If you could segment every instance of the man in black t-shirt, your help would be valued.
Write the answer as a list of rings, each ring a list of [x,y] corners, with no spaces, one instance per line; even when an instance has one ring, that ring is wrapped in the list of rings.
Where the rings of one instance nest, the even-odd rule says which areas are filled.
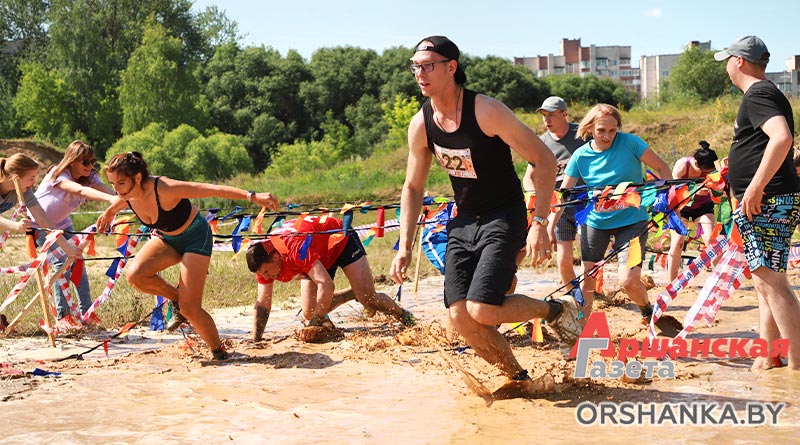
[[[715,53],[715,60],[727,62],[726,70],[733,84],[745,93],[736,118],[733,139],[728,162],[729,168],[728,180],[733,194],[740,204],[732,216],[742,236],[746,258],[759,299],[760,321],[760,338],[770,345],[770,358],[756,358],[753,369],[757,370],[784,365],[777,353],[787,354],[790,369],[800,369],[800,304],[794,294],[785,273],[792,233],[800,218],[800,181],[794,166],[791,150],[794,130],[793,114],[789,102],[774,84],[766,79],[765,71],[770,55],[764,42],[756,36],[746,36],[736,41],[728,49]],[[774,341],[788,338],[788,347],[775,348]]]

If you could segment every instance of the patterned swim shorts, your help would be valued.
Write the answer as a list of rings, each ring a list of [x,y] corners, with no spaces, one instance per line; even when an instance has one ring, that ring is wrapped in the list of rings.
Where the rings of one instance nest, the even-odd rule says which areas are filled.
[[[733,218],[742,236],[746,259],[751,271],[763,266],[778,272],[785,272],[787,267],[792,234],[800,219],[800,193],[770,196],[762,206],[761,213],[753,216],[753,220],[749,221],[741,211],[741,207],[734,212]]]

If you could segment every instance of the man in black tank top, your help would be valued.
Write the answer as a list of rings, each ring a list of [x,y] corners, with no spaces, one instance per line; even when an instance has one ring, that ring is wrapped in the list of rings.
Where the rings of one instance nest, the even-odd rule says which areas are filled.
[[[431,36],[419,42],[411,59],[411,69],[422,92],[428,99],[409,126],[409,154],[406,178],[401,197],[401,232],[398,252],[391,265],[392,278],[400,284],[411,261],[415,230],[430,165],[434,157],[449,174],[458,208],[458,216],[448,224],[448,238],[445,272],[445,304],[452,324],[480,356],[497,367],[510,378],[507,390],[528,393],[553,389],[553,379],[532,381],[514,356],[508,343],[495,327],[500,324],[543,318],[569,348],[580,334],[576,302],[570,297],[545,302],[519,294],[507,295],[516,271],[515,255],[523,245],[536,265],[550,257],[546,224],[549,206],[537,207],[534,212],[534,223],[526,238],[526,212],[520,183],[514,169],[509,145],[525,159],[538,165],[533,187],[547,195],[554,189],[556,166],[555,158],[532,130],[520,122],[510,110],[499,101],[463,88],[466,76],[458,61],[460,53],[455,44],[444,36]]]
[[[716,61],[726,61],[726,70],[733,84],[744,93],[734,126],[734,139],[730,148],[728,181],[734,196],[740,203],[732,217],[741,234],[745,255],[759,299],[759,326],[760,338],[770,345],[770,357],[758,357],[752,366],[755,371],[785,365],[777,355],[780,348],[788,358],[788,368],[800,370],[800,305],[785,274],[792,234],[800,218],[800,182],[792,158],[794,119],[790,103],[777,87],[766,79],[765,70],[771,56],[764,42],[756,36],[747,36],[739,39],[728,48],[715,54]],[[777,349],[775,342],[788,341],[788,352],[784,342]]]

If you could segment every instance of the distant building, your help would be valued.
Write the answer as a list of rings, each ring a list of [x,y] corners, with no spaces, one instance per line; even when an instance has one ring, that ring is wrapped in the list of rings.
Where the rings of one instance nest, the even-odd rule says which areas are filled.
[[[641,90],[640,98],[644,99],[658,97],[661,81],[668,78],[672,70],[681,54],[667,54],[669,55],[640,56]],[[711,51],[711,41],[704,42],[692,41],[686,47],[698,47],[703,50]]]
[[[767,78],[777,85],[780,90],[786,95],[792,97],[800,97],[800,55],[796,55],[789,58],[785,62],[785,69],[781,72],[766,73]]]
[[[574,74],[582,76],[594,75],[601,78],[608,78],[620,82],[629,90],[639,92],[639,68],[631,67],[631,46],[599,46],[591,45],[587,47],[581,46],[581,39],[561,39],[561,54],[557,55],[550,54],[546,56],[524,57],[514,57],[514,64],[525,66],[532,70],[537,77],[541,78],[553,75]]]

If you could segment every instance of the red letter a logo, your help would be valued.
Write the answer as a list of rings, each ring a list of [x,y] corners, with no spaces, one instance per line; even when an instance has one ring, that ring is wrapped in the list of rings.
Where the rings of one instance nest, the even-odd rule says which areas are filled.
[[[612,342],[611,342],[609,329],[606,316],[604,312],[592,312],[589,317],[586,324],[583,329],[580,336],[573,346],[573,347],[569,355],[570,358],[575,358],[577,354],[577,349],[581,339],[586,338],[604,338],[609,340],[608,348],[602,350],[601,355],[607,358],[611,358],[615,357],[616,353]]]

